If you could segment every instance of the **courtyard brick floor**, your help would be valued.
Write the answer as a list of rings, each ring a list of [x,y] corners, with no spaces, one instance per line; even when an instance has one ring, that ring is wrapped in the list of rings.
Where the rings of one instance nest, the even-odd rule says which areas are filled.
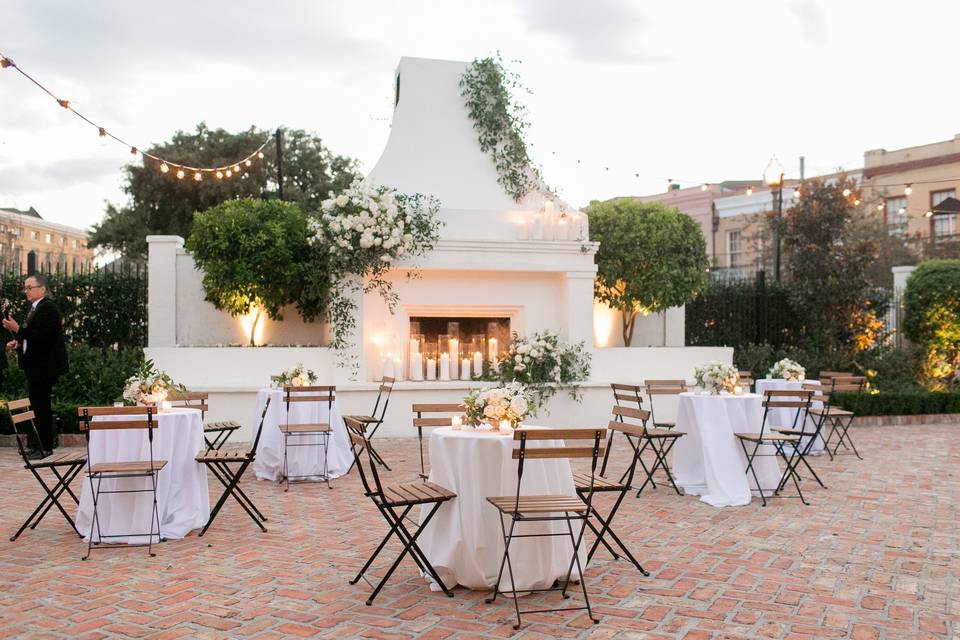
[[[484,594],[457,588],[454,600],[432,592],[407,560],[371,608],[363,605],[370,588],[347,583],[387,529],[369,501],[361,496],[357,473],[335,481],[333,491],[320,484],[295,485],[287,495],[275,484],[248,479],[245,488],[269,518],[267,534],[261,534],[236,505],[229,505],[203,540],[192,536],[160,545],[154,559],[143,548],[100,553],[81,563],[85,546],[56,514],[50,514],[35,531],[28,531],[16,542],[0,542],[0,637],[31,638],[295,638],[635,638],[960,638],[960,430],[956,425],[855,428],[854,436],[866,459],[814,460],[829,490],[806,484],[812,507],[795,500],[777,500],[764,509],[757,500],[747,507],[718,509],[661,488],[627,500],[615,525],[652,575],[645,579],[623,561],[613,562],[600,551],[588,570],[588,584],[601,625],[592,625],[583,613],[529,615],[516,633],[510,603],[484,604]],[[12,449],[0,450],[0,532],[9,537],[40,498],[40,491]],[[395,478],[413,479],[418,468],[416,440],[383,440],[377,448],[395,465]],[[373,574],[379,576],[398,551],[396,545]]]

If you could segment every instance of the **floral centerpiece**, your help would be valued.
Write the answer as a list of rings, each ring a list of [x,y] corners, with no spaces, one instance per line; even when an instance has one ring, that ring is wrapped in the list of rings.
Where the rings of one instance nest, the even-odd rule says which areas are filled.
[[[714,395],[718,395],[721,391],[733,392],[737,386],[739,381],[739,373],[736,367],[732,365],[724,364],[719,361],[710,361],[701,367],[695,368],[695,378],[697,386],[702,387]]]
[[[774,366],[770,370],[770,374],[772,378],[788,380],[789,381],[803,381],[805,378],[805,369],[798,362],[785,358],[772,365]]]
[[[483,390],[475,390],[465,397],[464,402],[466,409],[465,415],[467,424],[476,427],[488,422],[493,428],[499,428],[500,421],[508,421],[512,428],[516,428],[527,415],[532,411],[533,407],[525,386],[514,381],[504,386]]]
[[[317,376],[312,370],[306,369],[302,363],[298,363],[294,368],[282,372],[278,375],[272,377],[273,385],[278,388],[288,385],[298,387],[311,385],[317,380]]]
[[[557,334],[551,331],[543,331],[522,338],[514,332],[512,342],[508,351],[502,355],[494,374],[501,383],[519,382],[527,388],[527,394],[535,407],[542,407],[556,391],[558,387],[567,387],[572,398],[579,399],[579,381],[588,379],[590,373],[591,357],[583,342],[572,344],[564,343]]]
[[[182,385],[176,384],[166,372],[158,369],[151,360],[146,360],[140,367],[135,374],[126,381],[122,399],[129,403],[147,405],[158,405],[167,399],[169,394],[176,391],[183,392],[187,389]]]

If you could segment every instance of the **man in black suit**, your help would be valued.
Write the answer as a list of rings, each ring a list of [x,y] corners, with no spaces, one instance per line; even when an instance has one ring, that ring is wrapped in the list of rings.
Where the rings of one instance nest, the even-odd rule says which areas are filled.
[[[30,452],[34,459],[42,458],[52,453],[54,436],[51,400],[52,388],[59,377],[67,371],[68,366],[66,350],[60,315],[56,303],[46,297],[48,281],[44,275],[36,274],[25,279],[24,294],[31,307],[22,326],[10,317],[3,319],[2,326],[13,334],[15,338],[7,343],[8,350],[16,350],[20,368],[24,370],[28,385],[28,396],[35,415],[35,422],[40,442],[36,444],[38,450]]]

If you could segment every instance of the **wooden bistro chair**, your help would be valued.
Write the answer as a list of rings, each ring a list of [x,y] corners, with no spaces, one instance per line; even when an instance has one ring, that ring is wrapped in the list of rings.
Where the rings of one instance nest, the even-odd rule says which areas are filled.
[[[368,569],[393,536],[397,537],[403,549],[367,599],[365,604],[369,607],[406,555],[410,555],[420,572],[429,575],[448,597],[453,597],[453,592],[446,586],[417,543],[417,539],[443,504],[456,497],[456,494],[438,485],[428,482],[416,482],[401,484],[384,484],[379,475],[377,462],[373,455],[365,434],[365,425],[351,417],[345,417],[344,421],[350,438],[357,468],[359,472],[365,496],[370,498],[389,526],[389,531],[371,555],[350,584],[356,584],[362,577],[371,587],[375,586],[364,576]],[[404,523],[408,513],[418,505],[432,505],[416,532],[411,532]],[[365,471],[361,455],[366,450],[369,474]]]
[[[644,391],[644,387],[640,385],[617,383],[611,383],[611,388],[616,406],[625,406],[638,409],[642,409],[642,395]],[[602,476],[606,474],[609,455],[612,448],[612,442],[614,435],[614,430],[609,430],[608,439],[600,472]],[[631,447],[636,451],[639,444],[633,441],[631,435],[624,433]]]
[[[84,452],[57,452],[39,460],[29,460],[22,436],[31,435],[39,442],[39,437],[36,429],[34,412],[30,408],[30,399],[19,399],[7,402],[10,413],[18,448],[24,464],[24,468],[30,471],[44,490],[45,496],[27,519],[10,539],[11,542],[16,540],[28,526],[32,531],[55,505],[72,529],[82,538],[73,520],[59,501],[65,491],[76,505],[80,503],[70,485],[86,464],[87,460]],[[52,488],[40,473],[47,468],[56,478]]]
[[[634,421],[633,428],[628,433],[637,437],[636,457],[639,464],[643,470],[646,477],[637,492],[637,498],[649,483],[653,489],[658,488],[653,476],[658,470],[662,470],[678,495],[682,495],[674,480],[667,459],[668,455],[679,438],[686,434],[677,430],[658,427],[648,427],[649,412],[628,407],[613,407],[614,422],[629,424],[629,419]],[[642,456],[648,448],[653,452],[655,458],[652,466],[648,467]]]
[[[808,390],[799,390],[765,390],[763,404],[764,409],[760,431],[747,433],[735,433],[747,460],[746,473],[752,475],[761,497],[763,506],[767,503],[767,492],[771,497],[782,497],[779,492],[791,478],[804,505],[810,505],[803,496],[795,468],[803,457],[803,450],[800,446],[801,436],[776,431],[766,425],[771,409],[796,409],[792,427],[794,429],[805,420],[810,407],[812,392]],[[753,465],[758,456],[777,456],[784,461],[786,467],[775,489],[762,487]],[[775,453],[758,453],[763,445],[773,446]],[[748,450],[748,445],[752,445],[752,449]]]
[[[239,483],[248,467],[254,462],[265,419],[271,400],[268,395],[252,445],[249,449],[236,447],[211,449],[199,452],[195,458],[198,463],[204,464],[224,487],[223,493],[211,511],[208,521],[198,535],[202,537],[211,525],[228,498],[232,496],[263,532],[268,531],[263,524],[267,519],[240,487]],[[230,464],[237,464],[236,469],[231,468]]]
[[[595,624],[600,621],[593,617],[586,588],[586,582],[578,553],[588,521],[593,510],[593,498],[596,488],[598,459],[604,448],[605,428],[556,429],[520,429],[514,431],[514,440],[519,442],[519,448],[513,451],[513,458],[518,460],[516,495],[488,497],[487,501],[498,510],[505,547],[493,594],[485,601],[492,604],[500,593],[512,596],[517,619],[514,629],[520,629],[522,613],[585,610]],[[547,533],[533,534],[514,533],[518,524],[556,522],[565,524],[573,551],[567,575],[559,585],[542,589],[516,590],[509,547],[514,538],[551,537],[564,534]],[[563,495],[522,495],[522,480],[526,458],[534,459],[589,458],[591,462],[588,486],[578,497]],[[576,565],[584,601],[584,606],[520,611],[518,594],[560,590],[565,599],[574,565]],[[527,447],[528,443],[546,440],[589,440],[589,446],[543,446]],[[500,583],[505,565],[508,569],[511,590],[499,590]],[[579,534],[574,535],[572,522],[580,522]],[[509,520],[509,530],[504,523],[504,518]]]
[[[457,415],[463,415],[467,409],[464,404],[449,403],[445,404],[427,403],[412,403],[412,411],[414,415],[413,426],[417,429],[418,435],[421,471],[419,475],[421,479],[428,480],[428,474],[425,468],[423,441],[423,429],[451,426],[453,417]]]
[[[324,451],[324,460],[322,478],[330,489],[328,462],[328,454],[330,439],[332,432],[329,420],[336,397],[336,386],[299,386],[285,385],[283,388],[286,407],[286,423],[280,425],[279,428],[284,437],[283,477],[285,484],[285,491],[289,491],[290,480],[298,481],[315,478],[316,474],[290,476],[288,470],[288,452],[291,447],[315,447],[322,446]],[[291,424],[289,420],[291,404],[304,402],[327,403],[328,423],[311,423]],[[304,442],[303,438],[311,440]]]
[[[738,384],[744,391],[749,392],[751,391],[754,383],[752,372],[750,371],[740,370],[742,371],[738,371]]]
[[[654,428],[671,429],[675,427],[675,422],[656,419],[655,410],[656,403],[655,398],[659,396],[679,396],[679,394],[687,391],[687,384],[685,380],[667,379],[645,380],[646,391],[650,404],[650,418]]]
[[[368,444],[382,424],[384,420],[389,402],[395,382],[395,378],[386,376],[383,376],[373,410],[370,415],[354,415],[348,416],[364,425],[367,430],[366,439]],[[375,460],[389,472],[390,468],[375,449],[371,453]]]
[[[200,409],[202,416],[204,437],[208,450],[219,449],[226,442],[230,435],[242,426],[233,420],[206,423],[205,415],[209,408],[209,394],[202,392],[180,392],[172,394],[168,398],[172,406],[177,406],[187,408]]]
[[[849,431],[855,416],[853,412],[834,406],[833,401],[835,393],[850,393],[861,394],[864,390],[866,379],[862,376],[838,376],[821,380],[821,386],[829,389],[830,402],[825,401],[822,409],[813,411],[830,425],[830,430],[825,439],[825,447],[831,460],[838,455],[840,446],[851,451],[859,460],[863,459],[856,448],[850,436]],[[834,448],[831,452],[830,446],[835,434],[838,438]]]
[[[825,420],[823,415],[818,416],[813,413],[819,410],[812,406],[812,402],[828,403],[828,396],[823,394],[821,384],[806,382],[801,385],[802,389],[811,392],[811,406],[807,412],[807,416],[800,419],[800,424],[789,427],[780,427],[775,429],[777,432],[800,437],[802,441],[795,446],[803,448],[800,460],[822,488],[826,488],[826,486],[809,463],[806,458],[816,441],[820,437]],[[784,488],[785,482],[781,481],[780,491]],[[805,437],[808,442],[803,443]]]
[[[618,431],[623,434],[631,446],[630,461],[618,479],[614,480],[600,475],[593,477],[587,473],[573,473],[575,489],[580,498],[586,502],[591,486],[594,492],[614,493],[615,502],[605,518],[601,515],[595,505],[591,505],[591,513],[601,526],[600,530],[588,519],[586,523],[596,537],[587,557],[587,566],[601,543],[615,559],[621,558],[604,536],[608,536],[634,566],[645,576],[650,575],[635,558],[611,527],[614,518],[627,494],[631,488],[637,464],[640,459],[640,447],[633,441],[640,442],[644,437],[649,413],[643,410],[630,407],[614,406],[613,411],[615,418],[608,423],[608,431]],[[612,438],[608,438],[604,458],[606,462],[612,443]],[[637,425],[627,422],[626,417],[639,419],[641,424]]]
[[[87,452],[87,476],[91,485],[93,500],[93,513],[89,533],[87,554],[81,559],[86,560],[94,548],[105,549],[118,547],[147,546],[149,555],[153,557],[152,545],[154,537],[161,542],[157,497],[158,473],[167,466],[167,461],[154,459],[153,441],[156,425],[155,408],[151,406],[131,407],[79,407],[80,427],[86,436]],[[102,494],[152,493],[152,513],[149,533],[101,534],[98,510]],[[94,464],[90,462],[90,435],[93,430],[101,431],[124,430],[146,430],[148,459],[127,460]],[[150,479],[146,489],[102,489],[103,480],[111,481],[137,478]],[[104,538],[136,537],[147,536],[149,542],[137,544],[102,545]],[[116,417],[116,420],[94,420],[95,417]],[[98,542],[94,542],[94,529],[96,529]]]

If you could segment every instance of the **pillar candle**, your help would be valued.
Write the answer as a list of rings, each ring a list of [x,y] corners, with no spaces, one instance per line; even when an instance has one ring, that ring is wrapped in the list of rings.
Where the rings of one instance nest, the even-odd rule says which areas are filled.
[[[474,353],[473,362],[473,375],[477,376],[481,375],[483,370],[482,367],[482,353],[478,351]]]
[[[488,342],[489,347],[488,352],[489,352],[488,357],[491,362],[492,363],[496,364],[497,360],[498,352],[498,342],[496,338],[490,338]]]
[[[451,426],[453,430],[460,430],[462,427],[462,420],[461,416],[453,416],[451,419]]]
[[[441,353],[439,363],[439,379],[445,381],[450,379],[450,358],[449,353]]]
[[[383,363],[382,376],[387,377],[394,377],[394,367],[395,361],[392,354],[387,354],[385,358]]]
[[[460,380],[471,380],[470,369],[471,366],[469,358],[463,358],[461,362],[460,376]]]
[[[542,214],[536,213],[533,217],[533,221],[531,235],[531,240],[543,240],[543,228],[544,218]]]
[[[436,366],[437,362],[435,358],[429,356],[426,361],[426,380],[431,381],[436,380],[437,372]]]
[[[569,239],[568,230],[569,226],[568,221],[566,217],[562,217],[558,220],[557,227],[557,231],[556,240],[561,241],[565,241]]]
[[[412,338],[409,342],[409,351],[411,356],[415,353],[420,353],[420,341]]]
[[[456,379],[458,376],[459,350],[459,338],[451,338],[449,342],[449,352],[450,374],[450,379]]]
[[[393,359],[394,368],[394,372],[393,376],[397,381],[402,380],[404,371],[403,366],[402,359],[398,356]]]
[[[422,354],[418,352],[411,353],[410,362],[410,369],[411,373],[410,376],[411,380],[419,381],[423,381],[423,359]]]

